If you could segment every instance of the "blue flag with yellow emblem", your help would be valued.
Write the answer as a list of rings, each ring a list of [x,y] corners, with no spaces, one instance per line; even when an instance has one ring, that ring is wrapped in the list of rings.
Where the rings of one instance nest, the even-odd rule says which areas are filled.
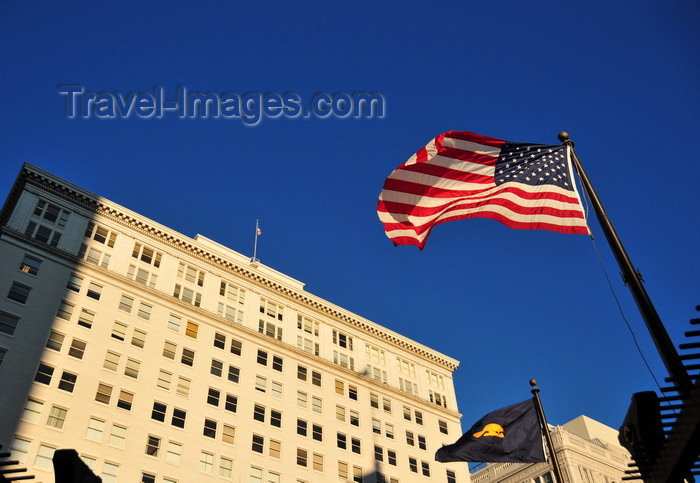
[[[541,462],[545,461],[542,438],[542,433],[534,399],[528,400],[499,409],[484,416],[453,444],[443,446],[436,452],[435,459],[440,462],[462,461],[475,462],[507,462],[526,463]]]

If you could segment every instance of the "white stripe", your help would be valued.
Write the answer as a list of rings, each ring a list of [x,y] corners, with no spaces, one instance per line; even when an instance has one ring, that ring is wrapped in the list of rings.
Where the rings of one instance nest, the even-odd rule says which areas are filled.
[[[483,145],[473,142],[446,136],[443,140],[443,144],[444,146],[456,148],[465,151],[469,151],[498,158],[500,154],[501,148]]]

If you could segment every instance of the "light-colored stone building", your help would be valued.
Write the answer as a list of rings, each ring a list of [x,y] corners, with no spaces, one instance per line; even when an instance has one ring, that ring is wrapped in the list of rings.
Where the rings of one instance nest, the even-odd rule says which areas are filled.
[[[563,425],[550,428],[554,447],[559,463],[564,483],[620,483],[631,460],[629,452],[618,443],[616,430],[585,416],[581,416]],[[497,463],[489,464],[472,473],[472,483],[548,483],[553,482],[551,462],[533,464],[511,463]]]
[[[462,435],[452,376],[459,362],[305,291],[300,282],[199,235],[190,238],[29,164],[24,165],[0,213],[0,441],[39,481],[53,482],[51,457],[56,449],[73,448],[104,482],[204,482],[215,481],[289,483],[337,481],[469,483],[467,463],[442,464],[434,461],[435,450]]]

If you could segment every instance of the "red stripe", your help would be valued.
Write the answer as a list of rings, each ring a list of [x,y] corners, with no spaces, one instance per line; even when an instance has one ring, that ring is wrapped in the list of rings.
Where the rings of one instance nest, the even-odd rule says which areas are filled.
[[[434,198],[444,198],[467,197],[477,195],[487,189],[494,187],[493,182],[484,184],[484,189],[476,190],[450,190],[403,180],[387,179],[384,186],[384,190],[396,191],[398,192],[423,196]]]
[[[400,171],[407,172],[412,172],[429,175],[446,179],[469,182],[480,183],[489,183],[493,184],[493,176],[487,176],[482,174],[467,172],[427,163],[423,163],[421,164],[413,164],[405,167]]]
[[[493,138],[473,133],[473,132],[454,131],[450,131],[441,135],[441,139],[446,136],[451,138],[463,140],[480,144],[492,147],[496,147],[501,148],[506,142],[506,141]]]

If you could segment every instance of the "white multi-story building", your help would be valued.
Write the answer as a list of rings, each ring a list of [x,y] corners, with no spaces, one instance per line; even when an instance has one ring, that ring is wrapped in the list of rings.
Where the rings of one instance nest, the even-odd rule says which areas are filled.
[[[561,426],[551,427],[552,443],[555,449],[564,483],[620,483],[632,461],[629,452],[618,443],[616,430],[585,416],[579,417]],[[492,463],[472,473],[472,483],[550,483],[554,482],[551,462],[533,464],[511,463]]]
[[[24,164],[0,214],[0,442],[39,481],[53,481],[52,455],[56,449],[75,449],[86,464],[106,482],[203,482],[216,481],[288,483],[337,481],[469,483],[467,463],[437,463],[434,451],[462,435],[452,376],[459,362],[305,291],[302,283],[199,235],[192,239],[28,164]]]

